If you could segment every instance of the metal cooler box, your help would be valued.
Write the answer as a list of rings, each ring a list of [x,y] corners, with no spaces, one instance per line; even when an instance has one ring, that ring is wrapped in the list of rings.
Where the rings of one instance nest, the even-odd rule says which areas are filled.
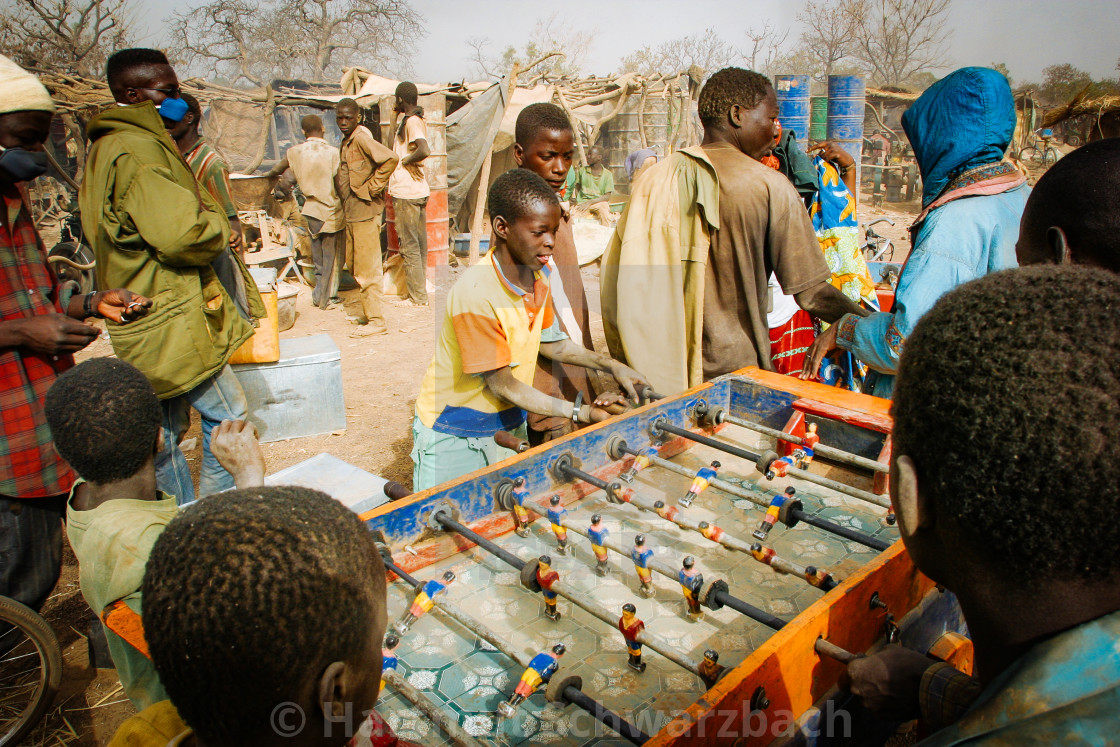
[[[340,351],[328,334],[280,340],[280,360],[273,363],[245,363],[231,366],[244,390],[248,403],[248,420],[258,428],[261,443],[322,434],[345,429],[346,419],[342,385]]]
[[[296,485],[321,491],[336,499],[358,514],[371,510],[389,501],[384,491],[387,480],[363,470],[326,453],[322,453],[268,476],[265,481],[267,485]]]

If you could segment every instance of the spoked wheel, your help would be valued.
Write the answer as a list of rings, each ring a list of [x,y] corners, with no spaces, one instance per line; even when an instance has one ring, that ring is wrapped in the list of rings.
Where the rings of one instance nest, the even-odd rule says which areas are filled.
[[[1047,148],[1042,157],[1042,164],[1047,167],[1054,165],[1058,159],[1057,151],[1053,148]]]
[[[1022,162],[1037,162],[1040,154],[1038,149],[1032,146],[1028,146],[1019,151],[1018,160]]]
[[[19,744],[28,733],[37,726],[51,704],[60,687],[63,667],[60,646],[52,629],[42,617],[26,606],[6,597],[0,597],[0,696],[0,746]]]
[[[95,263],[92,251],[88,246],[74,242],[62,242],[52,247],[48,254],[48,261],[51,265],[60,283],[72,279],[78,286],[78,293],[85,294],[95,290],[96,282],[93,268]]]

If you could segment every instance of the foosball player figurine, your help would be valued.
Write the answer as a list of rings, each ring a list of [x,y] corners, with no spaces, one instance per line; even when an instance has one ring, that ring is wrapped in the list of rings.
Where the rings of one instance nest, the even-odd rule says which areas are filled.
[[[619,620],[618,627],[624,638],[629,658],[627,664],[633,670],[640,673],[645,671],[646,665],[642,660],[642,644],[637,640],[637,636],[644,630],[645,626],[644,622],[636,617],[636,606],[631,603],[625,603],[622,608],[622,615]]]
[[[514,479],[511,494],[513,509],[512,509],[515,525],[515,531],[517,535],[524,538],[529,536],[529,517],[528,510],[524,508],[524,501],[531,497],[526,480],[522,475]]]
[[[785,488],[784,494],[779,494],[774,497],[771,502],[762,521],[757,529],[752,532],[752,536],[760,540],[765,540],[771,530],[778,520],[782,509],[787,501],[793,500],[797,490],[792,486]]]
[[[567,529],[563,526],[563,522],[568,512],[560,503],[560,498],[557,494],[550,498],[547,516],[552,530],[557,541],[556,552],[561,555],[567,555],[568,551],[567,546]]]
[[[712,461],[708,467],[701,468],[696,474],[692,483],[688,491],[682,498],[678,500],[678,505],[685,508],[689,507],[692,503],[708,486],[711,480],[716,477],[717,472],[721,465],[719,461]]]
[[[545,615],[554,621],[560,620],[561,616],[557,608],[557,592],[553,591],[552,587],[560,578],[558,572],[551,568],[551,556],[543,555],[538,558],[538,566],[536,574],[536,579],[541,588],[541,592],[545,600],[546,606]]]
[[[695,622],[701,619],[703,614],[700,602],[699,595],[703,585],[703,575],[695,566],[695,559],[691,556],[686,556],[683,560],[678,576],[687,606],[687,613],[690,620]]]
[[[678,513],[677,509],[671,506],[667,507],[663,501],[659,500],[653,504],[656,512],[661,518],[672,522],[676,517]]]
[[[765,474],[768,480],[773,478],[786,476],[791,467],[796,467],[800,468],[802,464],[807,464],[804,460],[807,452],[802,448],[797,448],[790,455],[781,457],[771,462]]]
[[[498,713],[503,718],[511,718],[515,715],[518,705],[534,693],[543,685],[547,683],[558,668],[559,658],[564,655],[566,648],[563,643],[558,643],[549,651],[541,652],[535,655],[522,675],[515,689],[514,693],[506,702],[499,704]]]
[[[714,650],[709,649],[704,652],[704,656],[699,666],[699,674],[706,687],[709,689],[714,686],[726,668],[718,663],[719,654]]]
[[[817,432],[817,423],[809,423],[806,429],[806,433],[803,438],[803,444],[801,449],[804,453],[801,468],[807,468],[814,458],[816,446],[820,442],[820,438]]]
[[[445,592],[447,588],[455,579],[455,574],[451,570],[443,573],[442,582],[432,579],[425,583],[413,601],[409,609],[392,627],[402,636],[406,634],[413,623],[433,607],[435,597]]]
[[[395,652],[396,647],[399,645],[400,640],[397,635],[389,632],[384,639],[382,653],[383,660],[382,669],[382,689],[384,692],[385,686],[384,676],[388,671],[396,671],[398,667],[398,658]]]
[[[593,514],[591,518],[591,524],[587,531],[597,563],[594,572],[601,577],[607,576],[609,572],[608,553],[604,545],[606,540],[610,533],[608,529],[602,524],[602,518],[600,514]]]
[[[632,482],[637,473],[650,465],[651,461],[650,457],[658,455],[658,449],[652,446],[648,446],[638,451],[630,467],[619,475],[620,479],[628,483]]]
[[[698,529],[705,538],[718,543],[724,535],[724,531],[718,526],[712,525],[705,521],[701,521],[698,525]]]
[[[647,599],[655,595],[655,591],[652,582],[652,573],[649,567],[649,563],[653,556],[653,550],[645,546],[645,538],[643,534],[637,534],[634,540],[634,545],[630,553],[641,583],[638,593]]]

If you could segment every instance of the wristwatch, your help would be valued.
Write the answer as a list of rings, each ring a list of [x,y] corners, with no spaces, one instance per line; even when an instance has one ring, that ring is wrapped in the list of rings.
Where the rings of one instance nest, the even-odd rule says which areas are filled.
[[[83,310],[86,317],[103,318],[96,308],[93,304],[93,300],[96,293],[92,292],[85,295],[83,302]]]
[[[571,418],[574,424],[580,424],[579,416],[582,408],[583,394],[582,391],[577,393],[577,395],[573,404],[573,408]]]

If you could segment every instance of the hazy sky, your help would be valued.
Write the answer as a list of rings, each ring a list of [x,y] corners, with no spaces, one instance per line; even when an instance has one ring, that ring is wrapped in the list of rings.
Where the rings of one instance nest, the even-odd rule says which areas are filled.
[[[574,28],[595,30],[596,37],[587,72],[606,74],[616,70],[620,58],[632,50],[714,27],[726,41],[743,46],[747,27],[760,27],[767,20],[781,29],[792,25],[802,0],[775,3],[771,0],[569,0],[554,5],[523,0],[413,0],[414,7],[425,16],[428,32],[412,65],[415,79],[427,82],[453,81],[472,75],[466,38],[487,35],[498,49],[508,44],[521,45],[539,17],[549,15],[553,8],[564,8]],[[1016,80],[1037,80],[1046,65],[1068,62],[1099,77],[1115,77],[1120,48],[1116,29],[1120,28],[1120,2],[1112,0],[955,0],[951,16],[950,55],[953,67],[1005,62]],[[148,43],[166,43],[159,30],[170,8],[194,5],[191,1],[173,3],[168,0],[138,0],[144,9],[144,25],[154,30]],[[795,28],[789,39],[794,41],[799,31]]]

